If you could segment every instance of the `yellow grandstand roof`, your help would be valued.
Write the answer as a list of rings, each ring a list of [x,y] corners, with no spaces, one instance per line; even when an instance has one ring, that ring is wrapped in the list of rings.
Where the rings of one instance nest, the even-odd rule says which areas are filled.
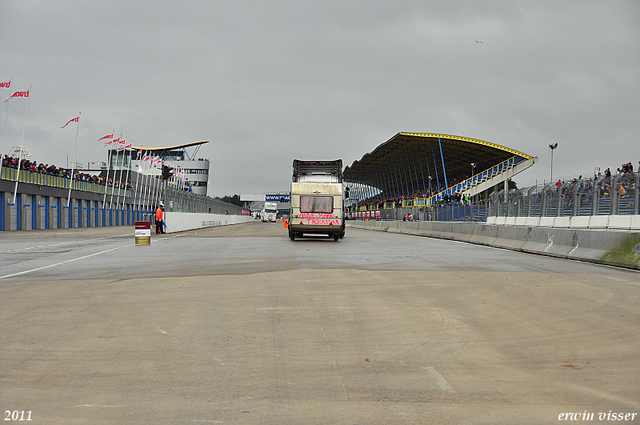
[[[161,151],[178,149],[196,146],[204,144],[209,143],[209,141],[199,141],[178,145],[163,147],[148,147],[132,146],[132,149],[148,151]]]
[[[344,169],[344,180],[376,186],[376,182],[385,179],[395,185],[395,181],[402,180],[406,183],[416,183],[414,187],[423,187],[422,182],[432,176],[434,185],[437,180],[444,184],[443,167],[450,185],[452,180],[470,177],[472,169],[471,163],[475,164],[474,173],[478,173],[513,157],[531,160],[532,156],[504,146],[472,138],[436,133],[414,133],[400,132]]]

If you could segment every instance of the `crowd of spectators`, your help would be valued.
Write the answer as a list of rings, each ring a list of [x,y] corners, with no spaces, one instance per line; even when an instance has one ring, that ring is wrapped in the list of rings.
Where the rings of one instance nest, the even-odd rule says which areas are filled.
[[[20,170],[27,171],[65,178],[70,178],[72,170],[43,163],[39,163],[24,159],[20,163]],[[81,172],[77,170],[73,170],[73,179],[77,181],[93,183],[103,185],[105,184],[105,178],[102,174],[95,175]],[[2,160],[3,167],[18,169],[19,159],[6,154]],[[108,187],[132,189],[131,183],[127,182],[122,182],[109,177],[106,181]]]

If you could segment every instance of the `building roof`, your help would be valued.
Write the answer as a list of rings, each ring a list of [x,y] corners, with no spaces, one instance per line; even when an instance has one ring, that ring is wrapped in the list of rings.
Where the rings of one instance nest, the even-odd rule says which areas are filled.
[[[519,160],[531,160],[532,156],[513,149],[493,143],[466,137],[433,133],[408,133],[400,132],[344,169],[344,180],[376,187],[404,185],[411,187],[422,188],[428,185],[428,177],[432,176],[434,186],[438,180],[442,186],[445,182],[443,168],[446,172],[448,182],[450,186],[453,180],[470,177],[472,170],[471,162],[475,164],[473,172],[477,174],[513,157]]]
[[[165,151],[185,148],[195,146],[199,146],[210,142],[208,141],[199,141],[178,145],[162,147],[150,147],[132,146],[132,149],[147,151]]]

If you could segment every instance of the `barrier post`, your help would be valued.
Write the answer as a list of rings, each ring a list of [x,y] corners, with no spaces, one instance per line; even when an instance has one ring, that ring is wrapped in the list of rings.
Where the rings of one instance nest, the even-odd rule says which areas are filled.
[[[135,245],[150,245],[151,236],[150,222],[146,221],[135,221]]]

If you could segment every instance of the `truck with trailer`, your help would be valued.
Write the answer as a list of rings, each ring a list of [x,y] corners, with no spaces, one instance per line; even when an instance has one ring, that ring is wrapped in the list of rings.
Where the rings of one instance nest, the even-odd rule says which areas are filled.
[[[342,160],[324,161],[305,161],[294,159],[293,164],[293,173],[290,196],[290,206],[288,227],[289,237],[292,241],[306,234],[325,234],[337,241],[345,236],[344,205],[344,199],[348,199],[348,190],[344,190],[342,174]]]

